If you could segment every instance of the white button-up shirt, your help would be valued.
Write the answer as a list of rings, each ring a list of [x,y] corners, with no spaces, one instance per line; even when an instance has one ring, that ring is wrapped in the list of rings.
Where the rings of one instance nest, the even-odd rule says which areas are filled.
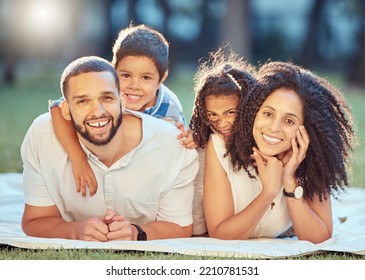
[[[62,217],[67,221],[82,220],[91,216],[103,216],[107,209],[112,209],[127,218],[130,222],[143,225],[155,221],[167,221],[183,226],[192,225],[192,207],[194,191],[193,181],[198,171],[198,158],[197,151],[183,148],[176,138],[179,132],[174,126],[165,121],[140,113],[132,112],[142,119],[143,135],[141,143],[111,166],[107,167],[94,155],[83,146],[98,183],[97,193],[91,198],[88,194],[84,199],[76,190],[76,186],[72,174],[71,163],[66,153],[56,138],[49,113],[44,114],[35,119],[28,131],[22,144],[21,153],[24,167],[23,180],[25,203],[34,206],[46,206],[57,205]]]

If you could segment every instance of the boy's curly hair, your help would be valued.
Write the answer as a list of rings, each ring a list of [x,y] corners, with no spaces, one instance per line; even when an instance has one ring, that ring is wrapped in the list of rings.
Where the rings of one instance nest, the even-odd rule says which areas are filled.
[[[248,99],[247,104],[238,109],[233,136],[227,146],[234,169],[244,169],[250,174],[247,167],[252,166],[251,154],[253,146],[257,146],[253,137],[253,126],[256,115],[266,98],[274,91],[281,88],[291,89],[297,93],[303,105],[304,125],[309,135],[310,143],[305,158],[296,171],[296,176],[300,185],[304,188],[304,198],[313,199],[314,195],[318,195],[320,200],[327,199],[328,194],[334,194],[342,190],[349,185],[349,160],[352,153],[355,136],[352,113],[341,92],[326,80],[318,76],[312,72],[290,62],[268,62],[260,67],[257,77],[257,87]]]
[[[237,95],[239,99],[239,105],[245,102],[245,98],[252,89],[256,83],[254,77],[255,68],[235,53],[228,47],[228,46],[219,48],[217,51],[210,52],[208,59],[200,61],[200,65],[195,75],[194,80],[195,84],[194,88],[195,96],[192,118],[189,126],[193,133],[193,138],[198,147],[205,148],[209,138],[213,132],[211,128],[211,123],[208,119],[206,112],[206,98],[209,96],[224,96]],[[235,85],[235,80],[239,84]]]

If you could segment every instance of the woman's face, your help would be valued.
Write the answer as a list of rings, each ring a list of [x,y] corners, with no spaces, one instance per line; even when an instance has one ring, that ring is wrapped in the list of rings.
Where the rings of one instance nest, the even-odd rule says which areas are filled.
[[[212,129],[217,133],[221,134],[225,138],[231,135],[233,123],[234,123],[237,111],[237,107],[239,99],[237,94],[233,94],[226,96],[221,95],[215,96],[217,95],[211,95],[206,97],[206,113],[209,120],[211,124]]]
[[[291,144],[291,140],[296,137],[296,131],[298,131],[300,125],[303,125],[304,121],[303,114],[303,107],[300,99],[296,92],[290,89],[281,88],[272,92],[263,103],[258,112],[254,121],[253,130],[253,136],[259,150],[264,154],[271,156],[279,156],[279,158],[287,151],[292,148]]]

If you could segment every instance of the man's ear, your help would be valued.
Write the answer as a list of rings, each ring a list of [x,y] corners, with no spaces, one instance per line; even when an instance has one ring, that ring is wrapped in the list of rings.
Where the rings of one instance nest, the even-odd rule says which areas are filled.
[[[123,113],[126,109],[126,102],[123,92],[120,92],[120,96],[122,111]]]
[[[65,99],[61,104],[61,109],[62,115],[65,119],[70,121],[71,120],[71,116],[69,108],[69,105],[67,101]]]
[[[167,70],[161,79],[159,84],[161,85],[166,79],[168,76],[168,70]]]

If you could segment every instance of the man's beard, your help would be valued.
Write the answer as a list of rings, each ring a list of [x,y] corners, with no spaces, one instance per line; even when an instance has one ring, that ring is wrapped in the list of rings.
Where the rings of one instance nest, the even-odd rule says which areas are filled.
[[[108,136],[104,139],[98,138],[93,135],[86,129],[83,128],[88,126],[87,125],[84,121],[84,126],[78,125],[75,122],[71,113],[71,121],[75,130],[78,133],[86,140],[90,143],[97,146],[102,146],[107,144],[112,140],[116,133],[122,123],[122,112],[118,115],[116,124],[114,124],[114,118],[111,119],[112,126]]]

